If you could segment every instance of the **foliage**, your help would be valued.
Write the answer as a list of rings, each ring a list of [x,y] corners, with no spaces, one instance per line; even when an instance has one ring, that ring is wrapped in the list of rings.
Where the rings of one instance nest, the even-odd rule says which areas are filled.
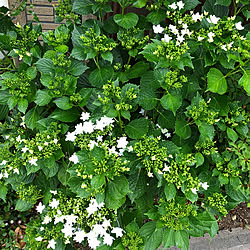
[[[25,237],[26,249],[71,249],[78,243],[96,249],[157,249],[162,243],[164,248],[175,246],[185,249],[189,249],[189,236],[199,237],[208,232],[213,238],[218,230],[217,220],[226,215],[228,211],[249,198],[249,109],[250,81],[249,48],[250,36],[245,22],[249,17],[249,1],[232,1],[206,0],[201,9],[198,1],[144,1],[117,0],[122,12],[112,14],[111,1],[103,0],[58,1],[56,8],[57,21],[67,20],[55,30],[42,33],[41,24],[13,25],[6,9],[1,9],[1,18],[7,19],[6,24],[0,31],[0,50],[4,52],[8,63],[3,65],[0,77],[0,197],[5,212],[9,205],[9,194],[15,194],[12,202],[19,214],[30,214]],[[144,16],[127,11],[129,7],[146,8],[147,12]],[[93,14],[96,18],[81,22],[81,15]],[[0,240],[4,242],[10,233],[5,228]],[[43,39],[43,45],[37,40],[41,34]],[[1,229],[5,225],[1,215]]]

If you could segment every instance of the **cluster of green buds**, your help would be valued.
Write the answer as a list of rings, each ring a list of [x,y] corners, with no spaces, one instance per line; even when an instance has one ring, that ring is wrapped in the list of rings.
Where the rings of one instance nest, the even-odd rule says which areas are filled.
[[[150,11],[154,11],[154,10],[156,11],[162,8],[162,6],[165,1],[163,0],[157,0],[159,1],[155,1],[153,4],[152,2],[147,4],[146,9]]]
[[[66,68],[70,67],[71,63],[71,60],[67,58],[65,54],[61,53],[60,53],[56,55],[58,56],[57,57],[52,59],[54,66],[66,67]]]
[[[242,59],[246,59],[246,60],[250,58],[250,40],[243,40],[241,44],[241,47],[238,48],[238,51],[241,55]]]
[[[134,28],[127,30],[123,30],[118,33],[118,38],[121,42],[122,47],[127,48],[125,49],[129,50],[129,55],[133,57],[135,57],[138,53],[147,43],[149,39],[149,36],[144,36],[144,31],[134,27]]]
[[[187,77],[183,75],[180,75],[179,77],[179,70],[175,70],[171,71],[171,70],[167,72],[164,79],[164,83],[161,84],[161,85],[164,89],[168,91],[172,88],[179,89],[177,88],[182,88],[183,84],[187,82]]]
[[[233,160],[227,163],[222,163],[220,162],[216,164],[216,167],[219,172],[224,176],[228,178],[229,177],[239,177],[240,173],[240,168],[239,170],[238,164],[236,160]]]
[[[164,169],[164,163],[168,160],[167,149],[164,147],[160,147],[159,144],[160,140],[161,142],[161,138],[160,136],[156,138],[152,137],[144,136],[143,139],[138,142],[134,145],[133,149],[139,159],[142,159],[142,162],[145,167],[149,177],[153,177],[153,175],[152,171],[159,174],[163,174]]]
[[[78,105],[83,99],[81,95],[79,94],[81,93],[73,93],[70,97],[70,102],[71,102],[76,105]]]
[[[170,41],[167,43],[163,41],[161,41],[161,45],[157,45],[157,49],[152,53],[155,55],[159,58],[163,58],[168,60],[169,62],[174,61],[179,61],[181,58],[187,51],[189,49],[187,43],[185,42],[180,45],[181,46],[176,46],[176,43],[172,41]]]
[[[164,225],[165,227],[170,228],[177,231],[181,230],[188,229],[189,225],[187,222],[188,220],[183,219],[189,217],[190,215],[195,216],[197,215],[197,211],[196,211],[194,206],[191,204],[186,203],[182,204],[178,202],[173,199],[169,201],[167,201],[164,199],[160,199],[159,202],[159,210],[158,210],[160,214],[161,215],[160,220]]]
[[[208,105],[209,101],[206,102],[203,98],[202,100],[198,101],[200,102],[196,105],[192,105],[188,107],[187,108],[186,115],[191,118],[195,121],[200,121],[207,124],[211,125],[219,121],[218,116],[219,112],[216,112],[210,109],[209,109]]]
[[[10,78],[6,78],[6,79],[2,81],[3,86],[9,90],[9,93],[15,97],[17,98],[15,99],[26,98],[31,92],[31,82],[30,78],[24,70],[23,72],[17,73],[15,73],[15,76]]]
[[[33,204],[40,198],[41,198],[41,190],[40,190],[34,185],[29,185],[28,187],[23,183],[21,183],[19,187],[17,189],[17,193],[20,199],[30,203]]]
[[[90,28],[89,30],[84,33],[84,35],[81,35],[80,38],[82,42],[83,45],[87,48],[89,48],[95,51],[97,54],[106,52],[111,51],[117,46],[117,43],[113,41],[115,40],[109,38],[105,35],[98,35],[97,37],[96,33],[93,28]]]
[[[49,45],[56,46],[67,44],[67,41],[68,43],[70,36],[69,31],[66,27],[65,30],[64,28],[65,32],[60,32],[60,35],[56,35],[55,31],[51,31],[45,32],[43,34],[43,38],[45,42]]]
[[[141,249],[141,248],[143,244],[143,240],[142,238],[138,233],[134,232],[129,232],[123,236],[122,239],[122,245],[126,248],[132,250],[137,250]]]
[[[177,188],[177,189],[181,188],[184,183],[186,184],[186,191],[191,191],[195,193],[199,190],[200,184],[198,177],[193,177],[191,171],[196,162],[195,157],[191,154],[180,154],[175,157],[175,159],[170,159],[170,163],[166,164],[165,162],[163,172],[164,170],[163,176],[169,184],[170,183],[174,183]]]
[[[63,20],[66,19],[70,20],[74,20],[76,21],[79,17],[79,16],[72,12],[72,1],[70,0],[58,0],[58,1],[57,5],[53,5],[55,9],[55,13],[56,15],[57,16]]]
[[[216,141],[208,140],[204,141],[197,141],[197,143],[195,145],[195,149],[199,152],[200,152],[205,155],[210,156],[208,155],[212,155],[218,152],[218,148],[216,146]]]
[[[227,204],[228,203],[225,197],[220,193],[215,193],[211,196],[207,197],[208,206],[213,209],[214,209],[220,213],[224,216],[226,216],[227,212],[226,208],[225,207]]]

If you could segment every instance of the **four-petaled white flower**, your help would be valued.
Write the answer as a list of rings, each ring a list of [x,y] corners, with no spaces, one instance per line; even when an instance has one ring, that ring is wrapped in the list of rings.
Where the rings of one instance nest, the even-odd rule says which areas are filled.
[[[88,238],[88,243],[89,247],[93,248],[91,249],[96,249],[100,244],[101,242],[96,238],[98,237],[91,237],[93,238]]]
[[[197,188],[191,188],[191,191],[195,194],[197,194],[197,190],[198,192]]]
[[[120,137],[117,141],[117,148],[125,148],[127,145],[128,144],[127,137]]]
[[[180,11],[183,7],[184,9],[184,5],[185,5],[182,1],[178,1],[180,2],[177,2],[177,5]]]
[[[198,37],[198,41],[202,41],[204,38],[205,37],[199,36]]]
[[[86,236],[87,238],[87,234],[83,231],[78,231],[74,233],[75,235],[74,239],[73,240],[79,243],[81,243],[85,238]]]
[[[156,25],[158,26],[153,25],[153,29],[154,33],[162,33],[164,30],[164,28],[159,25],[161,24]]]
[[[44,217],[44,219],[42,223],[43,224],[47,224],[51,222],[52,220],[52,218],[47,215]]]
[[[167,165],[165,162],[164,165],[163,171],[165,172],[167,172],[165,171],[170,172],[170,168],[172,167],[168,166]]]
[[[74,227],[70,224],[66,224],[68,223],[64,224],[64,228],[60,231],[63,233],[65,238],[70,237],[74,236],[73,235]]]
[[[56,145],[58,143],[58,139],[55,138],[53,141]]]
[[[89,133],[89,134],[93,132],[94,132],[94,127],[95,127],[93,123],[91,122],[93,121],[85,121],[83,124],[83,130],[85,133]]]
[[[207,184],[207,182],[202,183],[201,181],[200,185],[201,185],[203,189],[208,190],[206,189],[210,186]]]
[[[237,23],[235,23],[235,26],[238,31],[239,30],[243,30],[244,28],[241,23],[241,21]]]
[[[177,35],[177,41],[179,41],[181,43],[185,40],[183,35],[181,36],[182,35]]]
[[[114,238],[110,235],[109,234],[105,234],[103,239],[103,243],[108,245],[111,246],[113,242]]]
[[[213,24],[217,24],[220,19],[221,18],[214,16],[216,15],[210,15],[208,19],[207,17],[207,20],[208,22]]]
[[[78,124],[75,126],[75,132],[74,130],[75,135],[82,134],[84,132],[84,128],[82,123]]]
[[[169,43],[171,41],[172,37],[171,38],[168,34],[164,34],[164,36],[161,40],[164,42]]]
[[[170,8],[174,10],[178,8],[177,7],[176,3],[171,3],[173,4],[169,5]]]
[[[209,32],[208,35],[209,38],[208,41],[210,43],[214,41],[213,38],[215,35],[213,32]]]
[[[170,31],[174,34],[177,35],[179,33],[178,30],[175,25],[170,24],[169,27]]]
[[[83,112],[81,115],[80,119],[84,121],[88,120],[90,118],[90,114],[87,112]]]
[[[70,141],[74,142],[76,138],[75,132],[70,132],[72,133],[68,132],[67,132],[65,141]]]
[[[151,178],[153,177],[153,173],[149,172],[148,171],[148,175],[147,173],[148,177],[152,177]]]
[[[32,165],[38,166],[36,162],[37,162],[38,159],[36,158],[31,158],[28,162]]]
[[[118,237],[122,237],[123,236],[123,232],[124,230],[118,227],[114,227],[111,232],[112,233],[116,234],[117,239]]]
[[[1,172],[0,175],[0,181],[3,177],[3,174]]]
[[[46,206],[41,204],[43,203],[39,202],[38,206],[36,208],[37,212],[41,214],[45,207]]]
[[[43,147],[42,146],[38,146],[38,150],[41,151],[42,151]]]
[[[0,165],[6,165],[7,161],[5,160],[4,159]]]
[[[69,159],[69,161],[73,162],[75,164],[79,163],[79,160],[75,152]]]
[[[200,15],[198,12],[196,13],[191,16],[194,21],[197,22],[197,21],[202,19],[203,15]]]
[[[25,153],[30,150],[29,149],[29,148],[25,146],[26,147],[24,147],[20,150],[24,153]]]
[[[13,173],[17,173],[19,176],[19,171],[16,167],[13,171]]]
[[[128,152],[132,152],[133,151],[133,147],[131,146],[128,147]]]
[[[47,242],[49,243],[47,247],[48,248],[55,249],[56,241],[53,239]]]
[[[59,204],[59,200],[56,200],[54,197],[52,201],[52,202],[49,203],[49,205],[52,209],[57,208]]]
[[[50,190],[50,194],[51,192],[54,196],[55,194],[56,196],[57,192],[56,190]]]
[[[111,226],[110,222],[111,221],[106,219],[106,217],[103,221],[102,226],[106,229]]]
[[[40,236],[34,239],[37,241],[42,241],[44,239]]]

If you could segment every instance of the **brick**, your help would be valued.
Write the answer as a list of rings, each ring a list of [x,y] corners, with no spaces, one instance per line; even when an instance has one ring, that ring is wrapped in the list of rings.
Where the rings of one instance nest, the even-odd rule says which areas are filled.
[[[52,23],[42,23],[41,26],[42,24],[42,29],[45,30],[53,30],[57,28],[60,24]]]
[[[52,4],[56,4],[58,2],[56,1],[52,1],[51,3],[47,0],[32,0],[32,3],[35,5],[41,5],[52,6]]]
[[[48,7],[42,6],[44,7],[37,6],[32,7],[34,8],[27,7],[27,9],[35,12],[37,14],[35,15],[39,15],[52,16],[54,14],[53,7]]]
[[[54,22],[54,16],[37,16],[41,23],[42,22]],[[33,20],[33,16],[31,15],[27,15],[27,20],[29,21]]]

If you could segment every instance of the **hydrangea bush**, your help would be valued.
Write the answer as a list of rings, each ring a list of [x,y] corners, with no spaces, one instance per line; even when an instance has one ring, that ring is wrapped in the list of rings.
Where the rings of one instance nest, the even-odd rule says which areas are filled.
[[[249,192],[249,117],[250,71],[249,57],[250,37],[248,26],[242,25],[249,19],[249,2],[245,0],[207,0],[202,3],[197,0],[169,0],[139,1],[123,0],[112,1],[102,0],[59,0],[56,10],[57,21],[67,21],[55,30],[42,33],[41,25],[13,25],[6,9],[1,7],[1,18],[6,21],[0,32],[0,48],[4,53],[8,62],[1,70],[0,81],[0,173],[0,205],[6,207],[9,194],[16,193],[15,209],[21,213],[29,211],[30,217],[25,233],[26,249],[77,249],[83,245],[102,250],[115,249],[119,250],[156,249],[162,244],[164,249],[174,245],[183,249],[189,249],[189,236],[201,236],[208,232],[213,239],[218,230],[218,221],[240,202],[247,201]],[[110,2],[118,2],[122,13],[113,14]],[[145,15],[138,15],[129,7],[143,8]],[[81,15],[93,14],[93,18],[82,22]],[[42,44],[38,39],[42,35]]]

